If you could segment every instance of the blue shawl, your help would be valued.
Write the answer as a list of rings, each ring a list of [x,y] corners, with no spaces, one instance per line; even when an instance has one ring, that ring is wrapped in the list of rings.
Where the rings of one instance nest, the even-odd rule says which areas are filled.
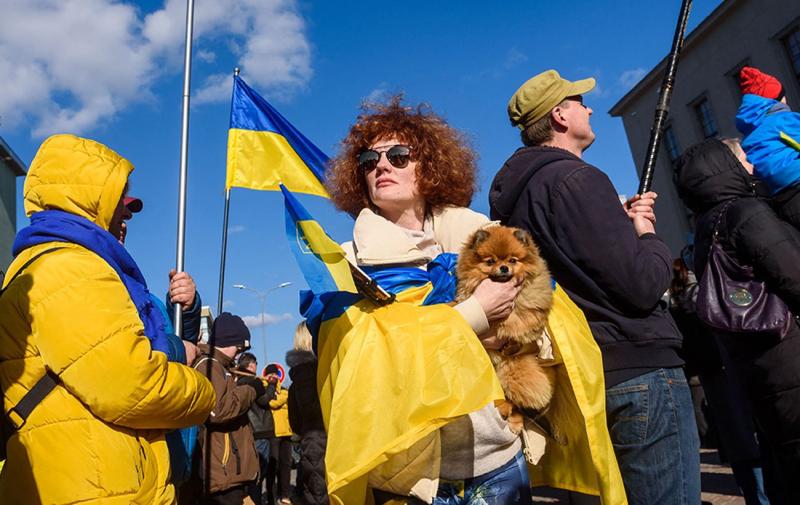
[[[170,349],[167,332],[167,322],[162,313],[153,303],[144,278],[134,260],[121,244],[108,232],[85,218],[66,212],[55,210],[48,210],[35,213],[31,216],[31,224],[18,232],[12,250],[14,257],[23,250],[38,244],[53,242],[65,242],[77,244],[97,254],[113,268],[123,282],[144,326],[146,336],[150,339],[153,350],[169,353]]]

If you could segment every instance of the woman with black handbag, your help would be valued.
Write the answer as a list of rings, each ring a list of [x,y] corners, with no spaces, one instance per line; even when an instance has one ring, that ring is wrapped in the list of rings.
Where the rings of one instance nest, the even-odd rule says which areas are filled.
[[[682,199],[696,216],[694,264],[701,286],[698,296],[698,314],[718,337],[735,362],[753,404],[757,423],[765,438],[762,442],[771,454],[780,488],[786,503],[800,503],[800,489],[793,480],[800,474],[800,329],[793,314],[800,314],[800,233],[776,214],[757,180],[752,177],[752,166],[747,161],[737,141],[709,139],[688,149],[679,162],[676,173],[677,185]]]

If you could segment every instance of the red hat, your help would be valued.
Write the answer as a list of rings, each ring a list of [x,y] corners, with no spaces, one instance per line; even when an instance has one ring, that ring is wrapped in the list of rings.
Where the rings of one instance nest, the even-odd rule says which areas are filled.
[[[752,94],[771,99],[779,100],[784,96],[783,88],[779,80],[768,74],[764,73],[753,67],[746,66],[741,69],[739,74],[740,82],[740,86],[742,94]]]
[[[130,197],[128,196],[124,198],[124,204],[128,209],[132,213],[136,213],[140,212],[143,208],[143,203],[141,199],[134,197]]]

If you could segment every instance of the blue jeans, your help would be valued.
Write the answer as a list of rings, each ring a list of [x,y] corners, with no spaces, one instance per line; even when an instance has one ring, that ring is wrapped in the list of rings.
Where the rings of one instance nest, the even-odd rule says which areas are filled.
[[[524,457],[520,452],[506,464],[495,470],[479,477],[457,481],[441,480],[433,505],[518,505],[522,504],[529,505],[532,501],[529,478]]]
[[[690,391],[682,368],[667,368],[649,372],[609,388],[606,392],[606,403],[608,426],[627,496],[629,505],[695,505],[700,503],[701,486],[700,479],[699,440]]]
[[[248,485],[248,494],[256,505],[262,505],[264,498],[262,492],[262,483],[266,477],[270,445],[268,439],[255,439],[255,445],[257,454],[259,461],[260,470],[258,479],[254,482]]]

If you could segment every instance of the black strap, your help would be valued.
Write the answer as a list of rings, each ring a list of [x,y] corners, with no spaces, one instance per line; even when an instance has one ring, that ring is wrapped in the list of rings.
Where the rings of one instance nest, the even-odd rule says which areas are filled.
[[[60,249],[64,248],[62,245],[57,247],[49,248],[33,256],[20,267],[6,285],[5,288],[0,289],[0,297],[8,287],[18,278],[20,274],[36,260],[42,256]]]
[[[8,419],[16,430],[21,429],[36,406],[57,386],[58,377],[54,372],[47,370],[46,374],[40,379],[36,383],[10,411],[6,414]]]
[[[56,387],[58,378],[56,374],[47,369],[45,375],[34,384],[34,385],[23,397],[6,415],[7,418],[14,429],[19,430],[25,423],[28,417],[39,403]],[[65,248],[62,246],[47,249],[33,256],[20,267],[3,289],[0,289],[0,297],[4,293],[7,288],[18,278],[20,274],[36,260],[44,255]]]

